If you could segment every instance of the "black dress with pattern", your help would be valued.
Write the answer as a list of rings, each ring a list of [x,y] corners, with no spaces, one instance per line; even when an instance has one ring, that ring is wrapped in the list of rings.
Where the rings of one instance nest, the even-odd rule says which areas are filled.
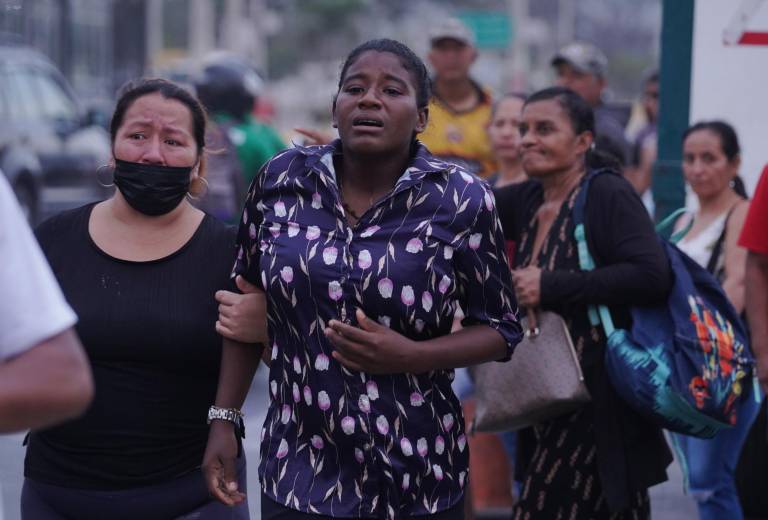
[[[536,263],[542,270],[542,308],[556,312],[566,319],[593,401],[576,411],[537,425],[523,435],[522,445],[528,444],[528,460],[523,472],[523,487],[513,515],[514,519],[643,519],[651,517],[647,486],[665,479],[664,470],[670,458],[660,432],[645,423],[641,429],[633,423],[637,418],[620,403],[606,380],[602,361],[606,342],[601,326],[593,327],[589,321],[587,310],[589,303],[615,303],[605,300],[605,295],[593,295],[574,284],[573,276],[585,274],[580,270],[571,209],[581,186],[577,186],[561,208],[544,241]],[[535,212],[542,203],[541,187],[522,186],[513,198],[496,192],[505,233],[519,239],[515,265],[520,267],[530,266],[538,224]],[[624,451],[637,449],[652,462],[652,471],[638,466]],[[605,482],[624,481],[619,490],[610,488],[610,500],[605,491]],[[632,443],[635,434],[647,441],[654,437],[655,445],[649,449],[648,443]],[[623,468],[614,476],[603,469],[612,466]],[[612,180],[595,191],[611,190]],[[619,310],[617,320],[626,324],[626,316]],[[507,203],[523,207],[500,209]],[[590,242],[590,250],[600,249]],[[512,211],[517,218],[509,218]]]

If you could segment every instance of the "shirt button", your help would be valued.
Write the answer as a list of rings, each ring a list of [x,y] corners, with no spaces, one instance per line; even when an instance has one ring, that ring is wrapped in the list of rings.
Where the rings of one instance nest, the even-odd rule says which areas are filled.
[[[370,451],[371,449],[371,444],[367,443],[363,446],[363,447],[365,451]]]

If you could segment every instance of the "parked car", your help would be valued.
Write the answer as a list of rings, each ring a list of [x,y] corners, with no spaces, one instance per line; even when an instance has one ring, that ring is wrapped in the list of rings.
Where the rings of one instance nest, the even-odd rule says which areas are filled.
[[[109,191],[97,182],[96,173],[99,166],[105,164],[109,156],[110,144],[105,128],[96,124],[97,116],[83,110],[63,76],[50,61],[38,52],[24,46],[0,46],[0,154],[0,169],[4,172],[29,220],[33,224],[56,212],[106,197]]]

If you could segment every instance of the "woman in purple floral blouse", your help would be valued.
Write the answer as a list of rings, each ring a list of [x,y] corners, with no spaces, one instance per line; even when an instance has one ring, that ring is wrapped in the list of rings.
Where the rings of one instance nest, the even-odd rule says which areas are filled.
[[[272,345],[269,384],[271,403],[261,435],[262,518],[340,517],[345,518],[463,518],[462,498],[467,481],[468,455],[460,404],[451,391],[452,369],[487,361],[508,359],[521,336],[502,233],[490,189],[484,182],[455,166],[436,159],[415,138],[426,127],[430,84],[425,66],[409,48],[393,40],[373,40],[359,46],[345,59],[332,114],[340,139],[326,146],[296,147],[274,156],[251,186],[240,226],[235,271],[267,293],[269,338]],[[214,421],[207,456],[211,492],[228,503],[242,499],[226,469],[236,451],[234,437],[224,421]],[[217,406],[240,406],[250,383],[247,367],[254,354],[225,352]],[[456,301],[465,310],[464,330],[450,334]]]

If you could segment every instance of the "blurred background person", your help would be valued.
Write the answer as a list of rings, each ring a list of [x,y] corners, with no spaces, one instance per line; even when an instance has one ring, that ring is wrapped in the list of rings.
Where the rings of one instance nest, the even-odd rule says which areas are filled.
[[[481,177],[488,177],[495,169],[491,147],[486,130],[491,114],[492,100],[490,92],[477,83],[470,75],[470,70],[477,57],[473,33],[457,18],[449,18],[439,22],[429,30],[430,41],[429,62],[433,70],[433,93],[429,106],[429,125],[419,138],[434,155],[448,162],[456,164]]]
[[[93,403],[83,417],[65,424],[31,433],[27,447],[21,505],[24,520],[95,519],[175,518],[188,515],[201,519],[248,518],[247,504],[232,510],[210,498],[200,469],[209,432],[205,419],[216,394],[223,339],[214,330],[218,315],[214,292],[229,285],[228,274],[234,261],[234,230],[189,204],[186,197],[204,190],[206,117],[203,106],[186,90],[166,80],[152,79],[132,81],[121,91],[110,125],[115,192],[110,199],[61,213],[40,225],[36,234],[67,299],[79,316],[78,330],[93,368],[96,391]],[[245,488],[245,459],[237,461],[237,477]]]
[[[739,245],[748,250],[746,274],[746,309],[751,329],[753,350],[757,359],[759,379],[764,392],[768,392],[768,289],[766,289],[768,282],[768,229],[765,225],[768,221],[768,166],[763,171],[747,216],[739,241]]]
[[[46,427],[83,413],[93,397],[93,382],[89,367],[80,342],[73,329],[77,317],[66,302],[7,182],[0,172],[0,275],[0,290],[4,296],[0,299],[0,433]]]
[[[695,212],[680,219],[677,224],[679,230],[693,219],[692,227],[678,244],[679,248],[717,278],[730,302],[740,314],[745,310],[745,274],[747,249],[738,244],[749,206],[742,182],[738,176],[741,152],[737,135],[732,126],[722,121],[715,120],[696,123],[685,131],[683,141],[683,170],[686,181],[696,196],[699,207]],[[673,433],[683,466],[687,471],[687,491],[697,501],[700,520],[732,519],[741,520],[743,516],[734,477],[742,446],[758,413],[761,396],[754,396],[755,389],[752,384],[745,384],[737,421],[734,426],[719,433],[712,439],[701,439]]]
[[[522,167],[522,155],[521,138],[519,130],[520,117],[525,99],[525,95],[516,93],[509,93],[500,98],[494,105],[487,131],[493,152],[497,170],[487,180],[492,187],[499,188],[527,180],[527,176]]]
[[[494,103],[488,133],[498,170],[488,178],[489,184],[495,189],[524,182],[528,179],[522,167],[522,140],[519,127],[521,119],[522,111],[526,96],[519,93],[507,93]],[[514,476],[519,473],[516,463],[517,451],[517,432],[510,431],[500,434],[500,438],[507,454],[510,465],[509,471],[513,500],[519,497],[521,485]],[[516,250],[516,244],[514,240],[506,240],[505,244],[510,268],[514,267],[514,257]],[[506,480],[499,474],[498,480],[506,485]],[[479,460],[480,465],[485,461]]]
[[[490,91],[482,86],[471,77],[471,69],[478,56],[474,34],[462,21],[456,18],[446,18],[435,23],[429,30],[429,47],[428,60],[433,72],[432,83],[433,89],[428,108],[429,120],[426,130],[419,135],[419,139],[434,155],[447,162],[458,165],[470,172],[482,177],[489,177],[496,169],[487,129],[490,122],[493,103]],[[470,493],[466,502],[467,516],[472,515],[475,509],[480,510],[495,507],[509,507],[511,502],[509,481],[497,479],[495,475],[509,473],[498,436],[478,434],[471,437],[469,441],[475,453]],[[459,370],[455,387],[463,404],[466,420],[471,421],[474,407],[471,398],[472,385],[466,370]],[[464,316],[459,312],[457,324]]]
[[[698,122],[685,131],[683,141],[683,171],[686,181],[697,198],[698,208],[692,213],[681,218],[675,226],[680,230],[692,220],[692,227],[678,244],[679,248],[717,277],[730,301],[738,312],[744,312],[744,278],[747,250],[737,244],[749,207],[749,203],[739,173],[741,151],[737,135],[732,126],[721,120]]]
[[[479,432],[475,432],[468,438],[473,455],[470,461],[470,471],[473,477],[470,481],[471,496],[467,503],[467,516],[474,515],[475,510],[480,514],[485,510],[509,508],[518,494],[517,489],[513,485],[514,463],[516,450],[516,432],[507,432],[501,435]],[[527,179],[521,165],[521,138],[519,132],[519,122],[525,96],[518,94],[506,94],[493,104],[490,122],[486,129],[498,168],[487,180],[492,187],[499,187],[518,183]],[[468,424],[470,424],[474,411],[474,384],[467,368],[458,368],[455,372],[454,389],[462,402]],[[511,269],[515,251],[515,242],[507,239],[505,246]],[[460,317],[456,326],[460,327]]]
[[[614,392],[604,368],[605,337],[601,326],[591,326],[587,310],[589,305],[610,305],[618,327],[626,327],[631,319],[626,306],[663,301],[671,282],[670,269],[649,217],[634,190],[616,170],[616,159],[592,149],[595,126],[593,111],[581,96],[564,87],[552,87],[531,95],[524,104],[521,119],[523,167],[531,180],[495,190],[505,236],[518,242],[512,279],[521,308],[553,310],[566,320],[592,400],[579,409],[534,426],[533,445],[525,446],[524,477],[520,498],[515,507],[514,518],[650,518],[648,488],[666,479],[666,467],[673,461],[660,429],[640,416]],[[580,270],[571,208],[589,170],[612,168],[592,181],[585,211],[585,226],[589,247],[598,267],[590,272]]]
[[[641,102],[646,122],[639,130],[634,139],[631,153],[630,162],[624,172],[626,177],[641,197],[650,214],[654,215],[654,204],[651,190],[652,170],[657,154],[657,127],[659,100],[659,72],[655,70],[647,75],[643,83],[643,89]]]
[[[206,132],[206,146],[208,153],[207,159],[206,194],[194,201],[195,206],[229,224],[235,223],[239,215],[246,190],[246,181],[237,148],[229,135],[234,125],[230,111],[233,105],[232,94],[244,88],[244,75],[239,68],[235,70],[224,64],[216,67],[206,66],[199,77],[194,79],[194,86],[196,94],[205,107],[209,116]]]
[[[247,187],[267,160],[286,147],[279,135],[269,126],[257,120],[253,113],[263,82],[254,69],[241,59],[234,56],[226,55],[212,58],[205,66],[196,86],[200,99],[209,110],[215,122],[224,129],[229,139],[234,144],[240,161],[241,171]]]
[[[763,170],[739,239],[739,246],[748,249],[745,278],[745,308],[751,331],[752,348],[756,359],[759,382],[763,392],[768,392],[768,226],[768,165]],[[768,466],[768,399],[763,399],[760,412],[742,449],[741,459],[737,468],[737,484],[743,512],[747,518],[768,518],[768,495],[765,491],[765,473]]]
[[[595,123],[595,131],[594,142],[597,149],[609,154],[619,161],[623,168],[629,162],[630,146],[624,135],[624,124],[605,103],[603,98],[607,85],[606,75],[609,61],[601,49],[590,43],[578,41],[562,47],[551,60],[551,64],[555,71],[558,85],[571,89],[582,97],[593,108]]]

